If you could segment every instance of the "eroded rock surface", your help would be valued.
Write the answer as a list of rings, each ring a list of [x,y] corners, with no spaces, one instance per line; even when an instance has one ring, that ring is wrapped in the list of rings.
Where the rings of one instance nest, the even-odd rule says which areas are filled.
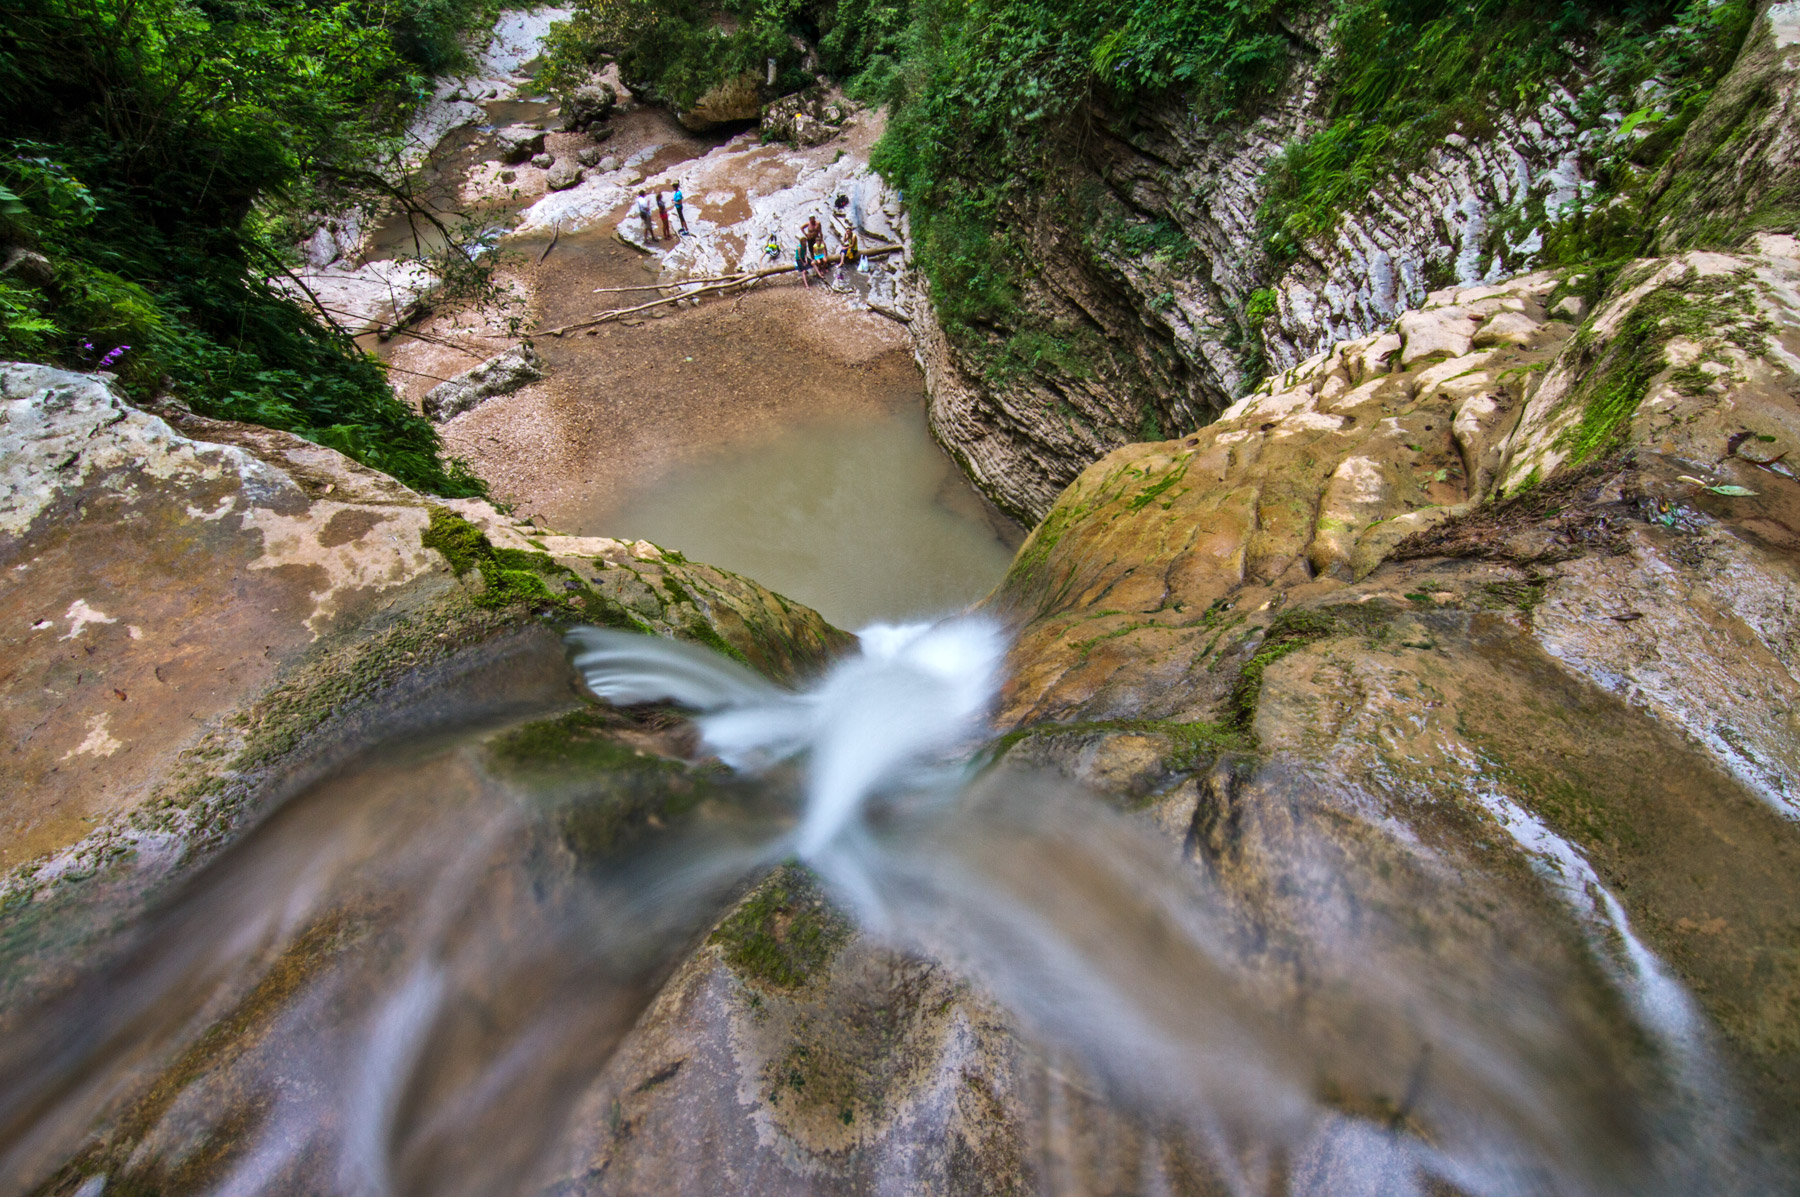
[[[764,98],[762,77],[756,72],[745,72],[719,82],[697,98],[690,107],[680,110],[677,115],[683,126],[692,131],[702,131],[719,126],[759,119]]]
[[[1114,451],[1068,488],[1023,548],[995,605],[1020,627],[1001,719],[1016,759],[1054,766],[1188,829],[1189,850],[1272,945],[1262,968],[1295,968],[1301,994],[1332,968],[1310,936],[1340,900],[1316,887],[1322,845],[1345,902],[1414,919],[1439,956],[1525,934],[1587,956],[1652,1027],[1658,977],[1633,944],[1661,959],[1691,995],[1658,1033],[1718,1044],[1727,1074],[1784,1153],[1800,1095],[1800,973],[1790,964],[1800,905],[1789,879],[1800,855],[1799,660],[1795,630],[1800,484],[1784,457],[1800,440],[1796,243],[1769,236],[1741,255],[1692,253],[1633,265],[1577,330],[1551,276],[1439,293],[1388,332],[1348,342],[1281,374],[1192,437]],[[1451,913],[1446,889],[1485,895]]]
[[[127,405],[106,379],[36,365],[1,364],[0,639],[10,665],[0,685],[9,753],[0,857],[9,912],[116,876],[157,877],[227,841],[281,784],[281,764],[361,699],[461,649],[543,615],[554,621],[604,623],[694,639],[779,676],[816,669],[848,639],[812,613],[745,580],[639,543],[558,537],[508,519],[482,500],[433,501],[336,453],[285,433],[200,419],[173,407],[160,417]]]

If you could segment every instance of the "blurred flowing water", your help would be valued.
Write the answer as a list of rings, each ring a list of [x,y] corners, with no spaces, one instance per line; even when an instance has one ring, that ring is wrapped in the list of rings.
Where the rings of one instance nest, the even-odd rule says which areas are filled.
[[[659,807],[645,787],[693,785],[691,773],[645,767],[585,778],[545,773],[495,751],[519,720],[446,730],[370,750],[287,803],[147,919],[103,968],[9,1018],[0,1055],[0,1189],[95,1195],[102,1176],[132,1192],[496,1194],[540,1192],[574,1127],[570,1113],[669,976],[750,883],[784,860],[802,859],[868,936],[945,961],[1010,1010],[1027,1038],[1078,1069],[1111,1106],[1200,1153],[1226,1192],[1580,1194],[1754,1191],[1734,1154],[1737,1117],[1687,995],[1639,944],[1612,983],[1651,1067],[1618,1073],[1561,1004],[1558,980],[1498,963],[1499,986],[1473,1000],[1455,978],[1404,967],[1372,922],[1311,928],[1335,978],[1331,1007],[1296,1022],[1247,959],[1243,933],[1206,874],[1136,821],[1058,780],[969,764],[997,688],[1004,641],[991,623],[965,619],[864,631],[861,651],[797,693],[693,646],[588,628],[569,636],[574,665],[594,694],[621,708],[672,703],[691,712],[699,749],[725,763],[689,801]],[[627,809],[684,811],[587,842],[568,833],[583,815]],[[1397,1109],[1366,1109],[1330,1095],[1389,1087],[1396,1067],[1408,1081]]]

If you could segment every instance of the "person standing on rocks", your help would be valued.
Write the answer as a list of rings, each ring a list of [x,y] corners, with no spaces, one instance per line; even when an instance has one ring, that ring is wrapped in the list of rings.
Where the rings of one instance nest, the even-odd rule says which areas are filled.
[[[822,227],[816,215],[810,217],[802,227],[801,234],[803,243],[810,248],[815,246],[822,251],[824,244],[824,239]]]
[[[810,243],[803,225],[795,251],[795,259],[796,269],[804,284],[810,289],[809,271],[811,267],[811,256]]]
[[[684,194],[680,182],[676,181],[673,189],[672,198],[674,211],[679,222],[682,235],[691,235],[685,218],[684,207]]]
[[[649,200],[645,191],[641,190],[637,193],[636,202],[636,210],[642,220],[644,228],[644,239],[647,244],[655,239]]]
[[[664,238],[670,240],[673,236],[664,194],[660,189],[656,193],[655,200]]]

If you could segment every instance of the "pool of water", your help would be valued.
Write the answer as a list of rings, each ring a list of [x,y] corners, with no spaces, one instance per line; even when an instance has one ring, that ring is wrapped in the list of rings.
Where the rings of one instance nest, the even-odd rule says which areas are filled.
[[[770,440],[733,446],[711,459],[671,470],[583,522],[586,534],[646,540],[747,577],[815,609],[835,625],[855,630],[873,622],[949,614],[981,598],[1000,581],[1024,533],[985,503],[930,438],[922,408],[906,404],[878,417],[848,418],[791,427]]]

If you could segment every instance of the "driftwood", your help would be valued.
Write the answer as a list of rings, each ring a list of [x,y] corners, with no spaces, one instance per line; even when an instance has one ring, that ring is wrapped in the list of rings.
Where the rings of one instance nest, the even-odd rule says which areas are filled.
[[[711,280],[695,279],[676,280],[667,284],[630,288],[606,289],[616,291],[639,290],[662,290],[705,282],[709,283],[673,296],[667,296],[636,306],[603,312],[589,319],[544,331],[541,335],[560,337],[567,332],[593,327],[629,315],[704,295],[726,291],[735,287],[748,286],[771,277],[798,272],[801,268],[795,264],[758,270],[746,271],[731,275],[713,276]],[[893,245],[868,252],[862,257],[877,257],[900,251],[903,246]]]
[[[711,276],[691,277],[664,283],[639,285],[620,287],[606,287],[594,288],[591,293],[618,293],[665,290],[696,284],[711,283],[742,280],[749,272],[740,271],[723,275]]]

